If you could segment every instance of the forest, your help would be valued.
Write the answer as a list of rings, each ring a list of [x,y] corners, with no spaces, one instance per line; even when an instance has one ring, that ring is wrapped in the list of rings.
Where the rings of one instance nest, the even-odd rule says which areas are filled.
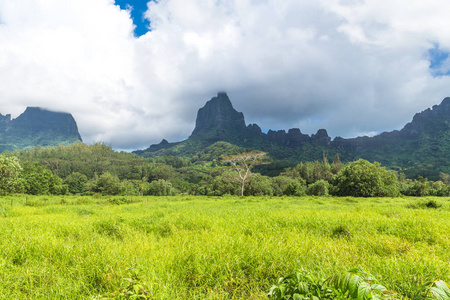
[[[218,142],[189,157],[166,156],[145,158],[132,153],[114,151],[111,146],[101,143],[92,144],[76,143],[68,146],[42,147],[3,153],[0,157],[1,169],[0,194],[22,193],[33,195],[66,195],[70,194],[87,195],[115,195],[142,196],[149,195],[162,196],[182,194],[216,196],[231,195],[254,196],[302,196],[306,195],[317,196],[331,195],[337,196],[376,197],[388,196],[393,197],[402,195],[409,196],[450,196],[450,174],[440,173],[440,181],[432,181],[420,176],[415,179],[407,179],[404,174],[387,169],[376,162],[372,163],[362,159],[352,162],[342,163],[338,154],[329,159],[324,153],[321,161],[304,162],[291,166],[282,161],[272,159],[264,153],[238,147],[225,142]],[[287,167],[282,168],[285,163]]]

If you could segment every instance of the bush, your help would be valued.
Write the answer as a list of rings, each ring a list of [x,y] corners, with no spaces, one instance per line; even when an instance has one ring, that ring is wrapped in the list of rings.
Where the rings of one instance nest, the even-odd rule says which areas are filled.
[[[296,194],[300,195],[304,194],[304,188],[306,184],[306,182],[300,177],[296,178],[296,179],[286,176],[277,176],[272,178],[271,177],[271,181],[273,193],[274,196],[281,196],[290,194],[291,195],[296,195]]]
[[[22,168],[17,158],[15,157],[9,157],[4,155],[0,155],[0,195],[4,195],[21,191],[22,189],[20,178]]]
[[[320,196],[324,196],[329,194],[329,183],[326,181],[322,179],[321,179],[312,184],[309,185],[306,192],[307,192],[308,195]]]
[[[86,191],[85,186],[88,180],[86,176],[87,175],[82,174],[78,172],[73,172],[72,174],[68,175],[64,181],[67,185],[68,187],[68,191],[73,194],[80,194],[85,192]]]
[[[233,171],[228,171],[219,176],[217,176],[207,190],[207,194],[211,196],[220,196],[228,194],[231,195],[240,195],[240,184],[236,181],[236,176]]]
[[[23,165],[22,176],[23,179],[25,192],[28,194],[37,195],[50,194],[59,195],[66,194],[68,190],[67,185],[63,185],[61,180],[58,176],[53,174],[50,170],[43,166],[36,163],[25,162]]]
[[[360,158],[360,160],[347,164],[337,175],[333,176],[332,182],[334,186],[334,193],[338,196],[373,197],[392,196],[390,197],[398,196],[397,178],[394,172],[388,171],[377,162],[373,163],[374,164]]]
[[[149,185],[147,193],[148,195],[161,196],[167,196],[174,195],[176,194],[176,190],[175,190],[172,185],[169,181],[162,179],[160,179],[156,181],[152,181]]]
[[[121,183],[118,177],[108,172],[103,173],[94,184],[95,192],[100,192],[104,195],[117,195],[121,193]]]
[[[269,177],[260,175],[261,174],[253,174],[250,178],[249,182],[248,183],[244,192],[244,195],[249,196],[249,195],[256,196],[268,195],[272,195],[273,193],[271,182]]]
[[[302,182],[296,181],[289,184],[288,185],[284,191],[284,194],[288,196],[302,196],[306,195],[306,186],[301,183]]]

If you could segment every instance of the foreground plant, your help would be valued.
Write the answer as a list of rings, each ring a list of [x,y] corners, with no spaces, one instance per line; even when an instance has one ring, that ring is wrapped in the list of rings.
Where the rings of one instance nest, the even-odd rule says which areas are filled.
[[[446,300],[450,299],[450,285],[442,280],[437,280],[427,284],[420,289],[417,296],[412,299],[415,300],[426,300],[431,299]]]
[[[150,293],[144,283],[142,283],[137,270],[133,268],[128,269],[131,273],[129,278],[123,278],[123,281],[119,290],[106,296],[102,298],[102,300],[123,299],[150,299]]]
[[[345,273],[335,274],[325,281],[333,288],[338,290],[348,298],[361,300],[372,299],[397,299],[394,292],[388,290],[382,285],[381,285],[373,275],[359,268],[352,269]]]
[[[280,278],[277,285],[272,286],[268,294],[269,298],[279,300],[287,300],[292,299],[296,300],[307,299],[346,299],[335,289],[333,289],[326,285],[326,282],[322,279],[314,276],[307,271],[302,270],[296,273],[293,273],[285,277]]]
[[[355,268],[343,273],[335,274],[327,279],[323,279],[315,277],[305,270],[300,271],[279,279],[277,284],[272,286],[268,294],[269,298],[276,300],[310,300],[333,299],[373,300],[390,299],[400,299],[395,292],[387,290],[387,288],[380,284],[373,275],[359,268]],[[450,300],[450,289],[449,284],[441,280],[436,280],[426,285],[419,290],[416,297],[412,300]]]

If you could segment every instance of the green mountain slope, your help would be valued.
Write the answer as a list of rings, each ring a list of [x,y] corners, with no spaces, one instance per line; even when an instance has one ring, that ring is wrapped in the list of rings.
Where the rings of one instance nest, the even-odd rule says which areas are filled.
[[[0,114],[0,152],[34,147],[39,146],[55,146],[59,144],[64,145],[68,145],[73,143],[82,141],[77,125],[72,115],[67,113],[54,112],[36,107],[28,107],[20,116],[12,120],[10,115],[4,116]]]

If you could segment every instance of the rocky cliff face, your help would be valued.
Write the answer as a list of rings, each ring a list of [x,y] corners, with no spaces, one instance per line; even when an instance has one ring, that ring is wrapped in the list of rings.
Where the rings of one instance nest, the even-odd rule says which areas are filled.
[[[247,138],[256,137],[279,143],[291,147],[297,147],[304,143],[317,143],[323,145],[329,145],[331,140],[325,129],[321,129],[315,134],[311,136],[301,133],[300,129],[296,128],[289,129],[287,134],[285,130],[279,130],[277,131],[269,130],[267,134],[262,132],[261,128],[256,124],[251,124],[246,127],[243,113],[236,111],[233,107],[229,98],[226,93],[222,92],[215,97],[208,101],[203,108],[198,111],[196,122],[196,126],[191,136],[202,135],[214,136],[218,139],[225,139],[225,141],[233,142],[227,139],[227,133],[230,137],[243,137]]]
[[[10,115],[0,115],[0,151],[20,149],[38,146],[55,146],[59,144],[67,145],[75,142],[82,141],[76,122],[71,114],[67,113],[54,112],[37,107],[28,107],[20,116],[12,120]]]
[[[440,105],[434,105],[431,109],[429,108],[419,113],[415,114],[412,121],[404,126],[400,131],[395,130],[390,132],[385,132],[373,137],[361,137],[346,139],[337,137],[331,142],[331,146],[342,150],[361,151],[370,151],[374,149],[385,147],[394,144],[405,143],[417,140],[426,135],[428,140],[450,132],[450,98],[445,98]]]
[[[277,131],[269,130],[266,136],[266,138],[270,141],[272,141],[277,142],[290,147],[297,147],[306,142],[311,142],[311,138],[309,135],[301,133],[300,129],[296,128],[291,128],[293,129],[289,129],[287,134],[285,130],[279,130]]]
[[[197,116],[195,129],[192,133],[192,135],[208,132],[219,129],[226,131],[241,131],[246,129],[246,128],[243,112],[237,112],[233,107],[229,98],[226,93],[220,92],[217,96],[208,101],[203,108],[199,109]]]
[[[68,113],[54,112],[37,107],[27,107],[25,112],[11,122],[11,126],[29,133],[36,133],[46,131],[51,131],[60,133],[67,136],[69,138],[75,138],[81,141],[81,137],[78,131],[77,125],[72,115]]]
[[[443,130],[443,129],[450,130],[450,98],[448,97],[442,101],[440,105],[434,105],[431,109],[429,108],[424,111],[420,113],[415,114],[412,121],[404,126],[404,127],[400,132],[403,137],[409,138],[418,136],[423,133],[433,133],[436,129]]]

